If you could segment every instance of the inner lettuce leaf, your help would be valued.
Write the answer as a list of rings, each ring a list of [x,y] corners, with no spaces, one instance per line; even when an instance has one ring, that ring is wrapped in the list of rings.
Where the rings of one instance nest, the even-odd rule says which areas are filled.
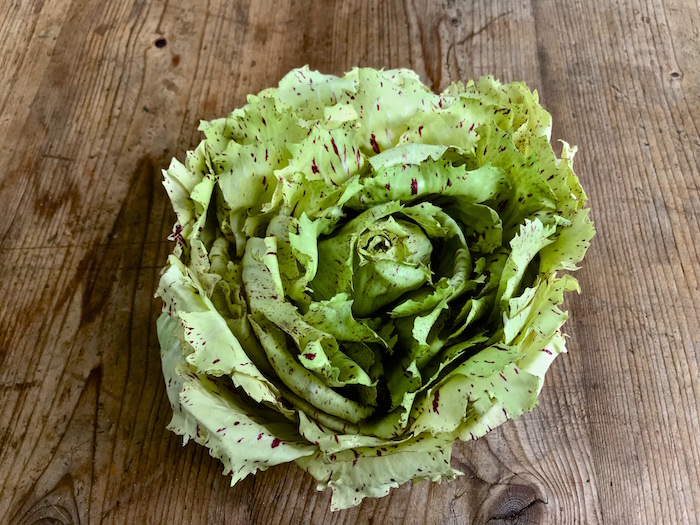
[[[169,429],[208,448],[234,484],[255,472],[293,461],[317,480],[319,489],[332,488],[332,510],[354,507],[367,497],[380,497],[407,481],[453,479],[461,473],[449,465],[453,442],[474,439],[535,408],[550,363],[567,348],[561,329],[568,316],[561,308],[566,292],[580,290],[570,272],[577,270],[595,233],[584,192],[572,168],[576,149],[563,142],[560,158],[550,144],[551,118],[524,83],[502,84],[492,77],[451,85],[441,94],[432,93],[413,71],[356,68],[339,78],[303,68],[290,71],[277,86],[249,96],[247,104],[223,118],[199,124],[205,138],[182,162],[173,159],[162,181],[177,217],[169,240],[176,242],[157,287],[164,308],[157,324],[165,382],[173,413]]]

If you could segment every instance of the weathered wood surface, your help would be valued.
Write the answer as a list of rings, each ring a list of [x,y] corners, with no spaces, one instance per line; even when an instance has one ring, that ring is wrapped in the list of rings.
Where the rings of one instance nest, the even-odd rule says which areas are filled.
[[[697,3],[686,0],[567,1],[353,0],[334,2],[259,0],[182,1],[8,0],[0,3],[0,322],[0,523],[108,524],[117,523],[501,524],[698,523],[700,514],[700,319],[698,303],[700,213],[700,11]],[[159,169],[200,141],[197,120],[220,116],[243,103],[245,95],[276,83],[290,68],[305,65],[336,74],[358,65],[413,68],[436,90],[453,81],[491,73],[504,81],[526,80],[554,116],[554,136],[581,146],[575,167],[589,195],[599,233],[579,274],[584,294],[569,299],[569,354],[559,358],[548,376],[539,409],[477,442],[456,445],[454,463],[468,474],[449,484],[404,486],[387,497],[332,515],[328,493],[316,493],[313,481],[296,467],[277,467],[230,488],[219,463],[194,443],[185,447],[164,428],[171,415],[161,375],[154,324],[160,306],[152,294],[170,245],[165,240],[174,219],[160,183]]]

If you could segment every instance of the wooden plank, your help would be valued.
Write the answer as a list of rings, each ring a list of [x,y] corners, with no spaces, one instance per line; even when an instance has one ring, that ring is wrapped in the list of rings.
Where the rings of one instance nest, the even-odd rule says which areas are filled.
[[[660,4],[627,2],[614,6],[579,5],[575,16],[565,17],[564,8],[553,2],[541,4],[541,14],[551,16],[551,28],[558,19],[567,38],[554,38],[560,45],[552,47],[550,37],[542,37],[544,84],[554,91],[551,108],[558,117],[554,135],[564,136],[564,129],[575,132],[571,139],[582,146],[579,171],[589,176],[588,189],[599,233],[582,276],[584,295],[572,305],[572,332],[581,338],[580,370],[590,372],[581,377],[592,442],[598,444],[591,451],[596,467],[600,499],[606,522],[693,523],[698,514],[698,491],[679,488],[697,486],[697,377],[698,310],[691,301],[681,297],[697,287],[698,252],[690,238],[698,233],[697,208],[680,204],[697,201],[698,150],[673,135],[689,132],[697,138],[697,124],[679,122],[686,115],[698,115],[698,105],[682,95],[675,73],[685,68],[696,69],[691,61],[681,66],[674,55],[674,33],[666,24],[667,9]],[[675,28],[692,25],[693,16],[676,20]],[[696,33],[693,46],[697,51],[699,42]]]
[[[417,0],[323,2],[211,1],[204,5],[162,0],[107,3],[90,0],[36,1],[0,5],[0,146],[7,169],[0,171],[0,474],[0,522],[12,524],[48,520],[58,523],[372,523],[376,524],[547,523],[694,523],[700,513],[700,392],[698,359],[700,320],[698,305],[700,211],[700,82],[698,5],[686,0],[627,0],[611,5],[605,2]],[[554,116],[554,136],[580,145],[576,168],[588,192],[599,233],[579,275],[584,295],[569,299],[569,354],[559,358],[548,376],[539,409],[475,442],[455,445],[454,465],[466,474],[452,483],[407,485],[349,511],[330,513],[328,493],[316,493],[314,482],[295,466],[276,467],[229,488],[220,464],[194,443],[184,447],[165,428],[171,414],[163,386],[154,327],[160,304],[151,297],[170,245],[165,240],[175,219],[160,185],[159,169],[200,141],[197,120],[220,116],[244,103],[246,94],[272,85],[291,68],[303,65],[337,74],[357,65],[414,68],[435,91],[454,81],[491,73],[505,81],[526,80]]]

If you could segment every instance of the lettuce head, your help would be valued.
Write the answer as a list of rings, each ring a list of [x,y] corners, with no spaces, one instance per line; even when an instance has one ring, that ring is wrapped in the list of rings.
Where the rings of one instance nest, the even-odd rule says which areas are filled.
[[[501,84],[492,77],[452,85],[440,95],[430,91],[413,71],[357,68],[338,78],[302,68],[290,72],[277,86],[248,97],[247,104],[224,118],[200,124],[205,139],[181,162],[174,159],[164,174],[164,185],[177,217],[170,240],[175,242],[156,293],[164,301],[158,328],[167,393],[174,412],[169,429],[208,448],[223,464],[232,484],[271,466],[293,461],[317,480],[319,490],[331,487],[333,510],[357,505],[364,497],[380,497],[406,481],[451,479],[461,473],[449,466],[453,442],[474,439],[534,408],[548,367],[566,345],[560,330],[568,315],[560,309],[565,292],[579,289],[570,273],[583,258],[594,232],[584,192],[571,166],[576,149],[565,143],[558,158],[550,144],[551,118],[524,83]]]

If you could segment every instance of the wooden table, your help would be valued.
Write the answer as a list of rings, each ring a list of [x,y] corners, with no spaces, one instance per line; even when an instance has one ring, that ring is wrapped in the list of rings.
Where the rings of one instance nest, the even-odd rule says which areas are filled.
[[[700,277],[700,10],[689,0],[568,1],[407,0],[330,2],[261,0],[190,1],[6,0],[0,10],[0,292],[0,523],[241,524],[467,524],[675,524],[700,522],[700,313],[698,284]],[[355,65],[414,68],[435,91],[454,81],[491,73],[504,81],[523,80],[537,90],[554,119],[554,136],[580,146],[576,169],[589,195],[598,234],[579,275],[584,294],[569,298],[569,354],[556,359],[537,410],[477,441],[455,445],[453,464],[468,474],[451,483],[406,485],[380,500],[367,500],[358,508],[331,514],[328,493],[316,493],[313,480],[294,466],[279,466],[230,488],[219,463],[193,442],[182,448],[178,438],[165,430],[171,412],[165,393],[154,326],[161,305],[152,295],[171,243],[165,241],[175,219],[161,185],[160,168],[198,143],[197,120],[221,116],[244,103],[245,95],[275,84],[287,70],[304,64],[337,75]]]

